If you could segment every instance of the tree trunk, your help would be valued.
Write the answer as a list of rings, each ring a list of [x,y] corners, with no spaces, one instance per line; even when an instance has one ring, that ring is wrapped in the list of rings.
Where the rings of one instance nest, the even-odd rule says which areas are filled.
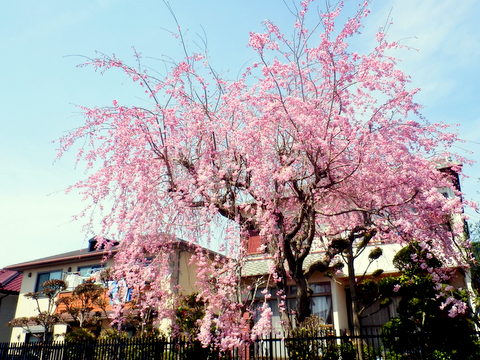
[[[296,291],[296,312],[297,326],[306,320],[305,319],[311,315],[310,298],[309,290],[307,281],[305,277],[301,277],[296,279],[295,280],[297,288]]]
[[[363,349],[361,337],[361,324],[359,314],[359,308],[357,296],[357,286],[355,276],[353,248],[352,244],[349,245],[347,257],[348,274],[349,286],[351,301],[351,309],[353,328],[353,334],[356,338],[355,341],[355,345],[357,352],[359,360],[363,360]]]
[[[287,295],[287,275],[285,270],[283,266],[283,261],[279,261],[276,265],[276,272],[279,276],[280,281],[276,285],[278,290],[282,292],[285,295]],[[287,311],[280,311],[280,317],[283,330],[288,335],[292,330],[292,324],[291,320],[290,315]],[[282,299],[277,299],[280,301]]]

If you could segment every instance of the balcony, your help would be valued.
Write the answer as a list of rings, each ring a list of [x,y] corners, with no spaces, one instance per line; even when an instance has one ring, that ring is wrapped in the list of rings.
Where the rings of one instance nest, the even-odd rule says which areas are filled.
[[[73,291],[78,285],[82,284],[88,280],[90,280],[97,284],[104,285],[102,281],[102,274],[103,268],[99,268],[84,272],[84,271],[64,273],[63,279],[66,283],[67,287],[67,291]]]

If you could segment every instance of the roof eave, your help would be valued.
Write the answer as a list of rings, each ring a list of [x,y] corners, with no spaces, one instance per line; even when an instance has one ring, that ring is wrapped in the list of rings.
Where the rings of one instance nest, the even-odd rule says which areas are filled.
[[[119,250],[114,249],[110,251],[94,252],[79,255],[63,257],[64,258],[48,259],[44,260],[21,263],[8,266],[3,268],[8,270],[23,271],[30,269],[55,265],[59,265],[73,262],[80,261],[99,259],[103,258],[105,256],[110,256],[114,254]]]
[[[9,290],[0,289],[0,294],[9,295],[19,295],[19,291],[15,291]]]

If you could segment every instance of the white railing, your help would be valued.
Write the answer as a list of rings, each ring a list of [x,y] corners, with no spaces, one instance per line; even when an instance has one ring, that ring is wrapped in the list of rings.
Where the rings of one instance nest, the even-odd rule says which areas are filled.
[[[101,284],[100,276],[101,270],[100,270],[90,273],[89,275],[83,276],[78,272],[75,272],[65,273],[63,279],[66,283],[67,287],[66,291],[72,291],[79,285],[84,283],[85,281],[90,280],[94,280],[95,283],[97,283]]]

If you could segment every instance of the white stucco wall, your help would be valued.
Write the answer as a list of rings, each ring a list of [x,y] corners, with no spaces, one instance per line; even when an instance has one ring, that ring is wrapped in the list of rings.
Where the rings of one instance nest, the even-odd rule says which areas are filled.
[[[338,336],[342,335],[340,333],[342,329],[348,329],[348,315],[347,310],[346,295],[344,286],[340,283],[332,279],[331,284],[331,289],[333,317],[333,321],[335,330]]]

